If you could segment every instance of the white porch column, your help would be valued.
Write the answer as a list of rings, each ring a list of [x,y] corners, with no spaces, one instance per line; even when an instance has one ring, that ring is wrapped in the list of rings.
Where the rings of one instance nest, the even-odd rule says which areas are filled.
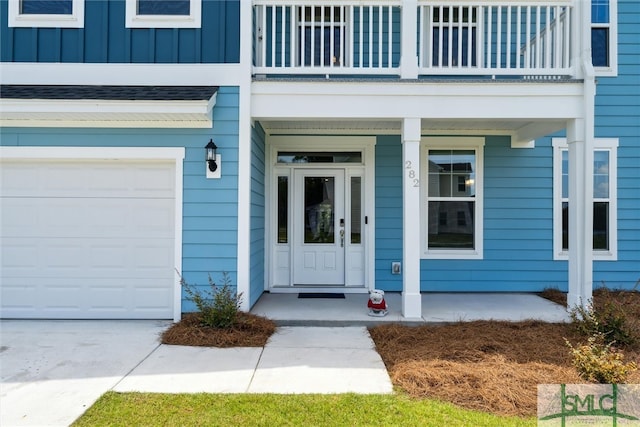
[[[403,122],[402,132],[403,170],[403,261],[404,265],[403,272],[402,313],[405,318],[421,318],[422,314],[420,288],[420,190],[419,186],[420,170],[420,152],[421,120],[417,118],[405,118]]]
[[[241,23],[240,56],[239,99],[238,162],[238,232],[237,255],[237,294],[243,293],[240,310],[248,312],[251,308],[250,281],[250,246],[251,242],[250,229],[250,212],[251,196],[250,192],[251,178],[251,88],[252,44],[252,11],[251,2],[241,1],[240,6]]]
[[[401,49],[400,68],[401,78],[406,79],[414,79],[418,78],[418,60],[416,52],[417,40],[417,0],[403,0],[402,4],[401,33]]]
[[[568,264],[568,291],[567,302],[569,307],[586,306],[591,298],[593,283],[593,205],[592,201],[593,193],[593,135],[589,136],[585,124],[585,120],[578,119],[570,121],[567,129],[567,139],[569,150],[569,194],[569,208],[568,221],[569,225],[568,248],[569,257]]]

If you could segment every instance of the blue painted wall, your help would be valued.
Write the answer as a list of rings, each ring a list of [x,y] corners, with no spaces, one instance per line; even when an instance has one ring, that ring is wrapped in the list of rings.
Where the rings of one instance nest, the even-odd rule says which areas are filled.
[[[640,279],[640,2],[633,0],[618,0],[618,77],[599,77],[597,81],[595,137],[619,137],[618,159],[618,262],[595,261],[594,285],[599,286],[604,284],[609,287],[631,289]]]
[[[376,163],[375,168],[376,181],[375,196],[376,233],[375,254],[375,272],[376,282],[375,287],[386,291],[402,291],[402,275],[391,275],[391,261],[402,261],[402,232],[403,228],[402,217],[402,156],[400,136],[379,136],[376,141],[375,154]]]
[[[66,28],[8,28],[8,0],[0,0],[0,60],[4,62],[62,62],[93,63],[239,63],[239,41],[240,21],[239,0],[202,0],[202,27],[198,29],[161,29],[125,28],[125,0],[85,0],[85,27],[80,29]]]
[[[92,146],[185,147],[183,194],[183,258],[182,269],[183,277],[188,283],[203,287],[208,286],[208,274],[218,285],[221,281],[223,271],[229,273],[233,287],[237,282],[237,233],[238,139],[238,89],[234,87],[224,87],[219,90],[213,113],[214,129],[98,129],[32,128],[2,128],[2,145],[41,146]],[[222,179],[205,179],[204,146],[212,137],[218,146],[222,159]],[[191,311],[196,307],[183,299],[183,311]]]
[[[250,220],[251,224],[250,237],[250,305],[252,306],[264,292],[265,240],[265,132],[257,122],[252,130],[251,151],[251,195]]]
[[[551,138],[536,141],[536,149],[511,149],[509,136],[487,136],[484,151],[485,176],[484,189],[484,258],[480,260],[449,260],[421,259],[421,290],[427,292],[536,292],[552,286],[567,291],[567,261],[553,261],[553,168]],[[640,118],[636,112],[628,121],[626,127],[610,126],[610,133],[603,133],[606,127],[598,126],[597,137],[620,137],[618,180],[618,230],[619,242],[618,261],[594,261],[594,284],[631,289],[640,278],[640,185],[640,143],[638,129]],[[388,291],[402,291],[402,276],[390,275],[391,261],[402,261],[402,178],[401,158],[402,150],[400,136],[378,136],[376,148],[376,287]],[[635,137],[624,136],[625,132],[636,132]]]

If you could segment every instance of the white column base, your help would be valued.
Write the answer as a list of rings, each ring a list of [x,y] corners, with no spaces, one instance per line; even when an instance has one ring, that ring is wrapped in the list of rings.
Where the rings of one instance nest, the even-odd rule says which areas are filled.
[[[421,293],[416,293],[402,292],[402,314],[405,319],[411,319],[422,320],[422,314]]]

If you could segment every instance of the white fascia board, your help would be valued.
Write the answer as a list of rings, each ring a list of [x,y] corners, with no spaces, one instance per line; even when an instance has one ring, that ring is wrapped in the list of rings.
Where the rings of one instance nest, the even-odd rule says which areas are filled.
[[[581,84],[492,84],[470,84],[456,85],[423,83],[419,84],[383,84],[365,83],[339,84],[331,83],[281,84],[253,82],[252,117],[260,119],[302,119],[311,117],[322,118],[349,118],[353,119],[423,117],[434,119],[493,119],[497,118],[512,119],[566,119],[582,117],[584,101]]]
[[[323,94],[336,95],[340,94],[349,95],[373,94],[380,95],[417,95],[430,95],[463,96],[468,97],[496,95],[537,96],[544,94],[569,95],[582,95],[582,82],[547,82],[520,80],[516,82],[477,81],[477,80],[466,82],[457,80],[452,82],[427,80],[403,82],[404,81],[391,82],[368,80],[334,82],[325,80],[313,81],[252,81],[252,94],[287,94],[318,95]]]
[[[72,100],[4,99],[0,105],[0,126],[13,127],[122,127],[130,128],[135,127],[187,128],[191,127],[200,128],[208,128],[212,126],[212,110],[215,103],[216,95],[208,100],[189,101],[109,100]]]
[[[242,79],[239,64],[116,64],[94,63],[10,63],[2,62],[0,66],[0,74],[2,78],[2,84],[25,85],[112,85],[171,86],[238,86]]]

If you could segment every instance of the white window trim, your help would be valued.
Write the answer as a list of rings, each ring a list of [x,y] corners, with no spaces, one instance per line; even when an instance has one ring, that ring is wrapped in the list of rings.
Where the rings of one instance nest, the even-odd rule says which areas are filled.
[[[29,27],[52,28],[84,28],[84,18],[85,0],[72,0],[72,14],[20,14],[20,0],[8,0],[8,27]]]
[[[594,70],[597,76],[618,76],[618,21],[617,0],[609,0],[609,23],[592,23],[590,28],[608,28],[609,30],[608,50],[609,60],[609,67],[594,67]]]
[[[422,210],[421,215],[421,259],[483,259],[484,223],[484,153],[485,137],[426,137],[422,139],[420,156],[421,180],[420,205]],[[476,150],[476,164],[475,183],[476,189],[474,213],[475,234],[474,239],[474,249],[455,250],[451,249],[428,249],[428,199],[427,195],[428,187],[428,153],[430,149],[461,150]]]
[[[190,15],[137,15],[137,0],[126,0],[126,5],[125,20],[126,28],[201,28],[202,0],[190,0]]]
[[[609,151],[609,181],[610,185],[609,192],[609,250],[593,250],[594,260],[605,261],[616,261],[618,256],[617,213],[617,156],[618,138],[594,138],[594,151]],[[569,256],[568,250],[562,250],[562,151],[568,150],[567,138],[552,138],[553,156],[553,260],[568,260]],[[589,165],[589,170],[593,171],[593,165]],[[593,205],[593,198],[589,204]]]

